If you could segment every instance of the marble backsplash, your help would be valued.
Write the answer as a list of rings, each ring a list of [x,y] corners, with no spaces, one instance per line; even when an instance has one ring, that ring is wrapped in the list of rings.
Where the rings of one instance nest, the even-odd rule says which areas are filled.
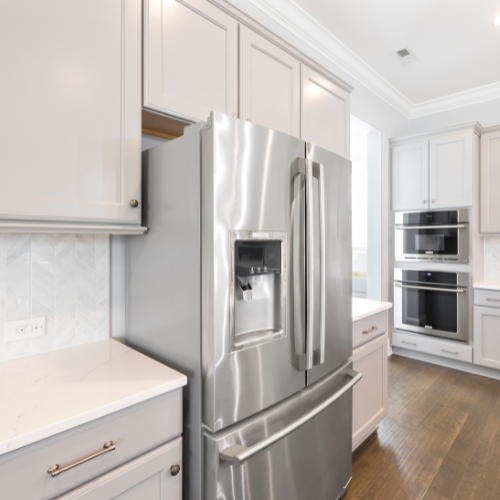
[[[110,239],[108,235],[70,234],[0,234],[0,360],[4,360],[101,339],[109,337],[110,319]],[[43,316],[47,318],[45,336],[34,339],[5,343],[4,332],[4,322]]]
[[[485,238],[484,245],[484,259],[485,257],[484,266],[484,279],[493,279],[500,280],[500,238]]]

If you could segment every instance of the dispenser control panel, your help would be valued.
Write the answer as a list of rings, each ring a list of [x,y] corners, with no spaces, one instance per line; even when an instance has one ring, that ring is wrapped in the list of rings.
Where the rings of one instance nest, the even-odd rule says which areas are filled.
[[[255,274],[270,273],[276,273],[281,271],[281,241],[272,240],[270,241],[240,241],[235,241],[235,274],[238,276],[246,276]]]

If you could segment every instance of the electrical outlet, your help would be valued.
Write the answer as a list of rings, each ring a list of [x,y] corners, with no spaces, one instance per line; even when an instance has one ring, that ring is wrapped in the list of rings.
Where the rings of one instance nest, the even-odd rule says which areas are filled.
[[[5,322],[5,342],[11,342],[44,336],[46,328],[46,317],[39,317],[23,320]]]

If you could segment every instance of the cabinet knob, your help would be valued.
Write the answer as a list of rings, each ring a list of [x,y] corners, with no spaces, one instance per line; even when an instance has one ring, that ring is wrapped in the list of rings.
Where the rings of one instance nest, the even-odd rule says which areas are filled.
[[[434,199],[432,199],[432,203],[435,203],[437,201]]]
[[[130,206],[134,208],[137,208],[139,205],[139,201],[135,199],[132,199],[130,202]]]
[[[235,113],[234,112],[232,116],[234,117],[237,117],[237,114]]]
[[[248,117],[246,121],[251,123],[253,121],[249,118]]]
[[[423,204],[426,204],[427,202],[427,200],[423,200]]]
[[[172,476],[175,476],[179,474],[180,470],[180,465],[176,464],[176,465],[171,466],[170,471]]]

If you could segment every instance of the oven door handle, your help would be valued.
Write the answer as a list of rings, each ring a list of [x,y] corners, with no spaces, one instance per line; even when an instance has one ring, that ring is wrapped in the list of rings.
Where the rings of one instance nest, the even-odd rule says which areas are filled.
[[[441,291],[451,293],[465,293],[467,289],[447,289],[435,287],[424,287],[420,286],[406,285],[399,283],[395,283],[395,286],[399,288],[407,288],[420,290],[437,291]]]
[[[398,230],[420,229],[465,229],[467,226],[463,224],[458,224],[460,225],[445,225],[423,226],[395,226],[395,229]]]

